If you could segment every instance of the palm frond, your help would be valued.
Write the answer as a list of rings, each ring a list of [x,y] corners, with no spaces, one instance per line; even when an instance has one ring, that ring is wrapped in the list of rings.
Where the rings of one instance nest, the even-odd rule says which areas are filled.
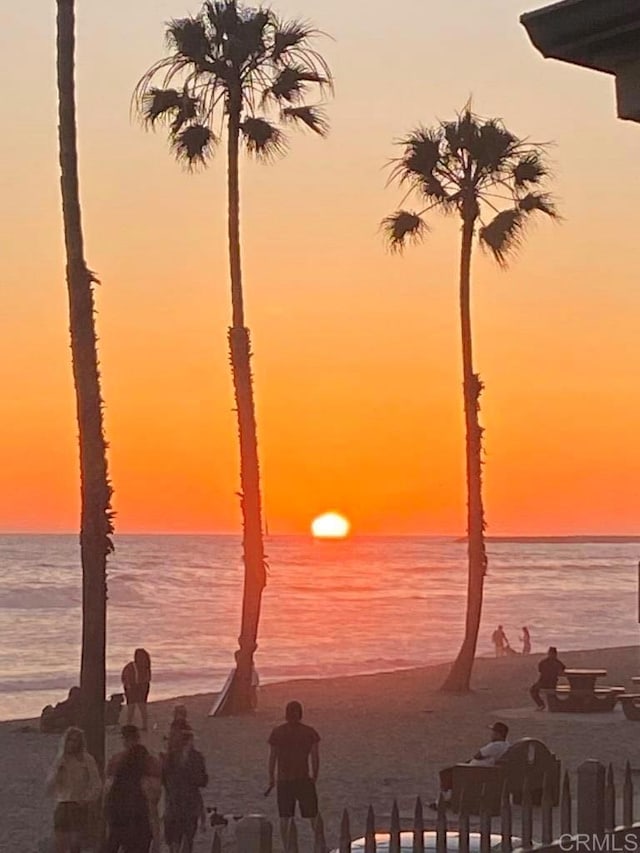
[[[399,210],[382,220],[381,226],[391,251],[401,251],[408,242],[418,243],[429,230],[427,225],[420,215],[414,212],[405,210]]]
[[[490,250],[498,264],[502,267],[506,267],[510,256],[516,253],[521,244],[525,222],[525,214],[518,208],[511,208],[499,212],[490,223],[480,229],[479,238],[482,245]]]
[[[282,110],[282,116],[283,120],[295,123],[301,123],[314,132],[323,137],[327,135],[329,131],[329,123],[324,110],[320,106],[301,105],[303,106],[287,107]]]
[[[280,61],[286,53],[293,48],[301,46],[306,42],[320,34],[319,32],[306,22],[301,20],[293,20],[280,23],[274,35],[272,53],[272,58],[276,63]]]
[[[513,180],[516,187],[523,188],[530,184],[537,184],[548,175],[548,170],[539,153],[537,152],[531,152],[524,155],[514,166],[512,172]]]
[[[175,89],[163,89],[152,87],[142,96],[142,117],[144,121],[153,127],[157,121],[166,119],[172,117],[180,107],[181,99],[181,93]]]
[[[476,145],[479,132],[479,127],[476,118],[467,106],[455,121],[442,123],[442,128],[444,136],[452,152],[456,154],[462,150],[472,151]]]
[[[545,214],[554,219],[559,217],[555,203],[549,193],[538,193],[530,192],[518,201],[518,205],[521,210],[526,213],[532,213],[537,211]]]
[[[241,129],[245,143],[249,152],[259,158],[269,160],[278,155],[284,154],[286,150],[286,138],[282,131],[264,118],[256,117],[247,117],[241,125]]]
[[[479,125],[477,134],[469,150],[480,169],[487,172],[494,172],[501,168],[505,161],[509,156],[518,140],[512,133],[505,128],[499,120],[491,119]]]
[[[191,168],[205,165],[207,160],[212,156],[217,140],[212,130],[204,124],[192,124],[171,136],[172,148],[177,158]]]
[[[186,17],[181,19],[174,19],[168,24],[166,36],[169,47],[185,59],[196,64],[202,62],[208,55],[210,47],[205,26],[201,18],[195,17]]]
[[[433,176],[433,172],[439,161],[441,153],[441,143],[436,133],[429,129],[420,127],[399,143],[404,147],[403,156],[396,161],[391,174],[391,178],[397,180],[401,183],[417,180],[421,183],[427,183]]]
[[[271,96],[277,100],[292,103],[300,99],[307,83],[313,83],[323,86],[329,82],[326,77],[313,70],[305,68],[299,65],[284,66],[270,87],[264,92],[264,98]]]

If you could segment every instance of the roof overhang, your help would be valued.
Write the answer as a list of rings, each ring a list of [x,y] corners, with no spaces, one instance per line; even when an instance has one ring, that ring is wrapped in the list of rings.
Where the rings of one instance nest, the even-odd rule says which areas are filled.
[[[640,0],[564,0],[521,16],[521,21],[535,47],[547,58],[552,58],[613,75],[616,79],[619,117],[640,121]]]

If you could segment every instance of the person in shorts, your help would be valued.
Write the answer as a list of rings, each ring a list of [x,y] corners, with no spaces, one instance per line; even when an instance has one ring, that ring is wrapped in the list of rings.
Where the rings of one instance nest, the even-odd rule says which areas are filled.
[[[46,784],[47,792],[55,799],[54,827],[56,850],[60,853],[80,853],[89,829],[90,808],[96,804],[100,797],[102,789],[102,784],[95,760],[87,750],[83,731],[76,727],[70,727],[64,734],[61,740],[57,756],[47,777]]]
[[[286,850],[289,832],[297,803],[303,818],[309,819],[313,828],[318,814],[318,805],[316,787],[319,769],[319,746],[320,736],[316,730],[302,722],[303,711],[301,703],[297,701],[292,701],[287,704],[285,712],[285,723],[273,729],[269,738],[270,752],[268,765],[269,781],[269,788],[276,785],[281,837]]]

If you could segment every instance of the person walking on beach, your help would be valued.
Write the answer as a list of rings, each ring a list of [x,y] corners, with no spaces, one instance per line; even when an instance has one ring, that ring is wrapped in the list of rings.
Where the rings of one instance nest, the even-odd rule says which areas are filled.
[[[170,735],[168,751],[163,761],[162,780],[166,795],[164,820],[165,840],[169,847],[170,853],[192,853],[194,840],[198,823],[205,811],[201,791],[209,782],[203,755],[195,749],[193,731],[189,728],[174,728]]]
[[[492,635],[492,641],[494,645],[496,658],[506,655],[506,649],[508,645],[508,641],[502,625],[499,625]]]
[[[58,753],[46,780],[46,788],[48,793],[53,796],[56,804],[53,818],[56,853],[80,853],[89,828],[90,808],[97,803],[102,791],[102,784],[95,760],[87,751],[83,731],[76,727],[70,727],[64,734],[60,742]]]
[[[160,853],[160,828],[158,816],[158,805],[160,790],[157,779],[148,775],[150,754],[144,746],[138,743],[132,746],[124,755],[116,769],[114,778],[106,796],[106,813],[108,828],[108,836],[106,846],[106,853],[150,853]]]
[[[146,731],[148,726],[147,703],[150,688],[151,676],[151,661],[150,656],[146,650],[142,648],[135,649],[133,660],[126,664],[122,672],[122,680],[127,706],[127,724],[132,724],[136,707],[138,707],[142,724],[142,730]]]
[[[556,647],[550,646],[546,657],[541,660],[538,665],[539,676],[537,680],[530,688],[530,694],[537,706],[537,710],[541,711],[545,711],[545,704],[540,694],[542,690],[555,690],[559,676],[565,671],[565,666],[563,662],[559,660]]]
[[[529,655],[531,652],[531,641],[530,634],[529,630],[527,626],[522,626],[522,635],[520,639],[523,645],[522,651],[522,655]]]
[[[313,828],[318,814],[318,806],[316,786],[319,770],[319,746],[320,736],[314,728],[302,723],[303,710],[300,702],[292,701],[287,704],[285,711],[285,723],[273,729],[268,740],[270,751],[268,764],[269,786],[267,792],[275,785],[277,772],[277,799],[280,822],[280,829],[283,845],[287,850],[289,832],[295,813],[296,803],[299,804],[300,813],[303,818],[309,819]],[[308,769],[311,762],[311,775]]]

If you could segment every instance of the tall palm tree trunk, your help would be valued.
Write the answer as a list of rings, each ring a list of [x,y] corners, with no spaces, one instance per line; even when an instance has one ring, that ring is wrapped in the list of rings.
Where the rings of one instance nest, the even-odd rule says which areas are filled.
[[[240,448],[241,505],[243,524],[244,583],[241,628],[236,670],[228,693],[218,709],[218,714],[225,715],[247,712],[252,709],[251,688],[253,657],[256,649],[262,592],[266,583],[256,419],[251,368],[251,351],[249,330],[244,324],[240,239],[239,158],[240,104],[232,101],[229,106],[228,141],[228,227],[232,306],[232,324],[228,334],[238,425]]]
[[[467,523],[468,545],[468,574],[467,607],[464,639],[457,657],[441,689],[450,692],[465,692],[469,689],[481,618],[484,579],[487,561],[484,539],[484,513],[482,499],[482,429],[479,422],[479,400],[482,389],[480,378],[473,370],[470,294],[470,273],[475,216],[466,214],[463,220],[460,273],[460,302],[464,403],[466,434]]]
[[[108,477],[94,316],[95,311],[92,287],[95,279],[85,262],[79,192],[74,73],[75,29],[74,0],[57,0],[57,60],[59,111],[59,150],[64,231],[67,262],[66,271],[69,302],[71,344],[79,437],[81,485],[81,524],[80,539],[83,582],[81,678],[84,724],[88,748],[102,770],[104,766],[104,732],[106,628],[106,557],[113,548],[109,535],[113,532],[110,509],[111,489]]]

